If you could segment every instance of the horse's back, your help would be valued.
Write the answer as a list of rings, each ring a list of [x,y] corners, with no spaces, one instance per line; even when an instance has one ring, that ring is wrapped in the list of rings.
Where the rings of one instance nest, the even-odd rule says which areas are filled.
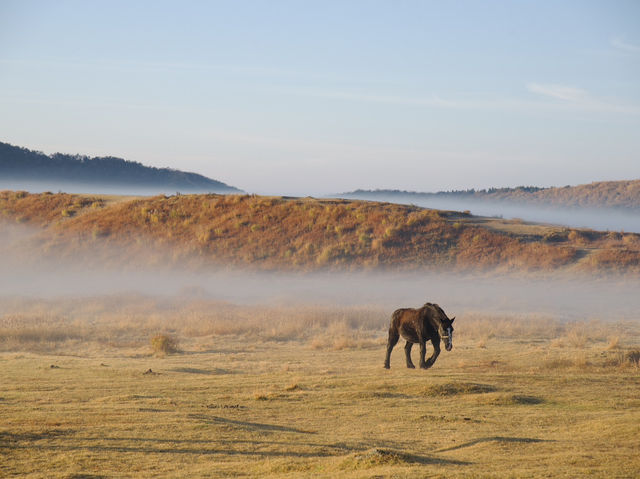
[[[404,323],[411,320],[414,315],[416,314],[417,310],[413,308],[401,308],[394,311],[392,315],[391,327],[399,328]]]

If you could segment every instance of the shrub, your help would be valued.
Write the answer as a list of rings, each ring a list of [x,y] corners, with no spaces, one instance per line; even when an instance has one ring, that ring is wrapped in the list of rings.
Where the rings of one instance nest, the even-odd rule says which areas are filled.
[[[359,236],[359,241],[366,244],[370,243],[371,239],[371,237],[366,233],[361,233]]]
[[[584,244],[584,235],[580,232],[576,230],[571,230],[568,235],[567,237],[569,241],[582,244],[583,242]]]
[[[151,338],[151,344],[153,352],[156,355],[162,356],[178,352],[178,342],[176,338],[165,334],[157,334]]]
[[[340,250],[337,246],[332,245],[325,247],[315,260],[318,265],[325,265],[333,261],[336,257],[340,255]]]
[[[633,350],[626,353],[626,359],[631,363],[639,367],[640,363],[640,350]]]
[[[567,332],[566,338],[570,345],[576,348],[584,348],[586,345],[589,339],[585,332],[583,328],[577,325],[576,325]]]
[[[398,236],[399,232],[396,228],[392,227],[388,227],[385,229],[384,236],[386,238],[392,239],[397,236]]]
[[[548,243],[563,242],[567,241],[569,234],[568,230],[562,230],[560,231],[552,231],[544,235],[543,240]]]

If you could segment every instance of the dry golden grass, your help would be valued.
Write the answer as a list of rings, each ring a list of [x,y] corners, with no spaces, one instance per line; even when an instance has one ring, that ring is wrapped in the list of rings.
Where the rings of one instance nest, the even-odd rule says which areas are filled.
[[[640,418],[639,386],[640,326],[636,323],[566,323],[535,314],[495,318],[481,312],[456,318],[456,337],[453,352],[443,352],[433,368],[427,371],[405,369],[402,347],[394,350],[390,371],[382,368],[389,311],[378,308],[298,306],[294,307],[240,306],[219,302],[128,296],[47,300],[5,298],[1,303],[0,356],[0,476],[41,478],[108,477],[636,477],[640,472],[638,425]],[[179,339],[181,352],[155,357],[148,338],[155,333]],[[626,349],[607,350],[610,335],[624,332]],[[584,325],[588,341],[573,346],[567,338]],[[476,347],[477,335],[489,328],[491,336],[484,349]],[[558,336],[566,339],[565,348],[551,345]],[[330,341],[342,338],[351,342],[341,345]]]
[[[499,225],[467,215],[393,204],[340,200],[291,199],[250,195],[183,195],[170,197],[134,198],[118,201],[111,197],[93,197],[63,194],[30,195],[23,192],[0,192],[0,217],[14,224],[18,222],[38,228],[29,240],[16,243],[8,254],[19,257],[24,263],[41,261],[43,257],[59,261],[81,258],[87,264],[107,264],[113,267],[139,265],[168,267],[177,265],[201,268],[217,265],[273,270],[436,269],[512,271],[551,271],[575,269],[585,272],[616,272],[632,274],[640,271],[640,235],[550,228],[498,220]]]
[[[146,348],[149,354],[178,352],[178,344],[214,337],[242,337],[249,341],[300,342],[315,350],[369,349],[385,344],[390,312],[380,306],[335,306],[298,304],[288,305],[238,305],[222,301],[180,295],[165,297],[136,294],[114,295],[74,298],[43,299],[4,296],[0,301],[0,351],[24,351],[42,353],[66,353],[68,349],[78,352],[81,345],[91,351],[97,349]],[[521,340],[544,341],[549,348],[579,350],[598,348],[602,351],[616,351],[631,347],[627,336],[636,329],[635,323],[594,320],[561,321],[544,314],[532,313],[508,314],[466,312],[461,318],[463,327],[456,328],[456,338],[469,343],[480,349],[491,349],[495,343],[504,340]]]
[[[609,337],[609,342],[606,347],[606,350],[610,351],[612,350],[616,350],[620,348],[620,336],[613,336]]]
[[[604,208],[616,208],[640,211],[640,180],[624,180],[622,181],[605,181],[567,187],[555,187],[532,191],[522,188],[498,190],[493,193],[478,194],[488,199],[506,200],[518,202],[569,207]]]

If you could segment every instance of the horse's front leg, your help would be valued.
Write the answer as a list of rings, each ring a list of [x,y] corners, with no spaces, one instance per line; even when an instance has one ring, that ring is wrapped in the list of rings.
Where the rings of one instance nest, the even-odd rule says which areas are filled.
[[[420,368],[425,369],[429,367],[425,361],[426,351],[426,340],[423,338],[419,338],[420,352],[420,360],[419,364]]]
[[[431,367],[435,362],[440,353],[441,349],[440,348],[440,341],[436,341],[438,342],[432,340],[432,342],[434,349],[433,353],[430,358],[426,361],[425,369]]]

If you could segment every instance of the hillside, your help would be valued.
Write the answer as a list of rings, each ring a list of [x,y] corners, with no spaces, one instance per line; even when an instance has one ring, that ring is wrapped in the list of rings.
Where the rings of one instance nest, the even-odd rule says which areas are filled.
[[[36,263],[44,259],[57,261],[76,260],[88,264],[105,264],[118,267],[153,266],[178,266],[198,269],[216,266],[229,266],[255,269],[300,271],[323,270],[396,269],[409,270],[442,269],[461,271],[565,271],[639,273],[640,269],[640,234],[609,233],[526,224],[522,222],[480,218],[462,213],[446,212],[402,205],[343,200],[300,199],[241,195],[183,195],[146,198],[116,198],[63,194],[34,194],[6,191],[0,193],[0,216],[7,225],[18,225],[23,234],[4,241],[4,258],[12,257],[23,264]]]
[[[572,208],[610,208],[640,212],[640,180],[628,180],[624,181],[606,181],[574,186],[542,188],[529,186],[522,186],[514,188],[495,188],[479,190],[475,189],[434,193],[414,192],[395,190],[359,190],[339,195],[348,198],[375,199],[399,197],[410,199],[455,198],[484,201],[505,202],[543,206],[550,206]]]
[[[170,193],[176,191],[229,193],[241,191],[236,188],[198,174],[165,168],[148,167],[136,162],[113,157],[91,157],[58,153],[50,155],[0,142],[0,179],[6,187],[11,187],[10,182],[32,182],[54,191],[67,189],[71,185],[89,185],[94,192],[100,186],[104,187],[146,191],[150,189],[163,190]]]

